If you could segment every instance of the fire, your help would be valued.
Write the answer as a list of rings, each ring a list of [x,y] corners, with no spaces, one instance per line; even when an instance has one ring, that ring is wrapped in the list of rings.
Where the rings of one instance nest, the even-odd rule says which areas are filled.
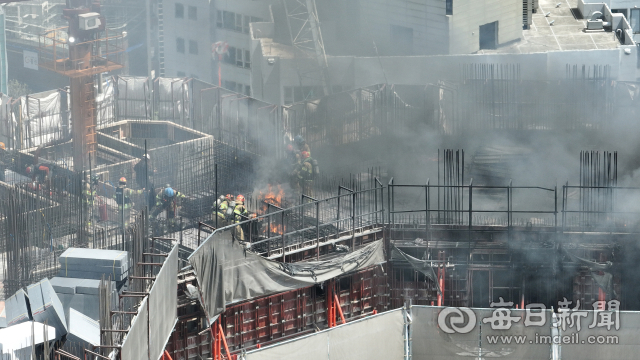
[[[271,235],[278,234],[280,235],[283,234],[283,227],[282,225],[274,224],[270,224],[270,231]],[[284,227],[284,231],[286,231],[286,227]]]
[[[264,195],[263,201],[280,207],[282,204],[282,200],[284,196],[284,191],[281,185],[277,185],[278,189],[278,194],[274,193],[273,188],[273,187],[270,183],[268,186],[268,190],[266,195]],[[262,196],[262,191],[261,194]]]
[[[283,188],[278,184],[277,187],[278,192],[276,193],[274,188],[270,183],[265,191],[261,190],[258,191],[258,199],[262,204],[262,205],[259,211],[260,214],[265,214],[268,210],[268,204],[274,205],[278,207],[283,207],[283,201],[285,196],[285,192]]]

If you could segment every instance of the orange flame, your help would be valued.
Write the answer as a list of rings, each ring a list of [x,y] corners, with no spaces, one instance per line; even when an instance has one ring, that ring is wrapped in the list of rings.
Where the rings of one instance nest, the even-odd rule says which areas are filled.
[[[282,201],[284,197],[285,193],[283,188],[279,185],[277,185],[278,189],[277,195],[273,190],[273,186],[269,183],[267,193],[265,194],[261,191],[259,191],[259,199],[267,203],[281,207],[282,207]]]
[[[270,224],[270,231],[271,235],[277,234],[279,235],[283,234],[283,226],[281,225],[274,224]],[[284,227],[284,231],[286,231],[286,227]]]

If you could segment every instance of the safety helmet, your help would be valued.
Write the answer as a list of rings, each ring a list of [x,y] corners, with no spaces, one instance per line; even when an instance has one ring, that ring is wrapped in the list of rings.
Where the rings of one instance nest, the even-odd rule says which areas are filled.
[[[166,187],[164,191],[164,195],[167,197],[173,197],[175,193],[175,191],[170,187]]]
[[[124,177],[121,177],[119,180],[120,185],[126,185],[127,181],[128,180]]]
[[[220,202],[225,201],[225,196],[224,195],[220,195],[219,198],[219,200]]]
[[[232,201],[234,200],[234,196],[231,194],[226,194],[225,199],[228,201]]]
[[[244,203],[245,199],[243,195],[241,195],[241,194],[236,197],[236,202],[239,202]]]
[[[31,174],[32,170],[33,170],[31,166],[27,166],[26,171],[27,174]]]
[[[297,135],[294,140],[297,144],[303,144],[305,141],[303,137],[301,135]]]
[[[305,159],[310,157],[310,153],[306,151],[302,151],[301,154],[302,159]]]
[[[286,150],[290,152],[293,152],[294,150],[293,146],[292,144],[288,144]]]
[[[2,142],[0,142],[0,149],[5,150],[5,144]]]

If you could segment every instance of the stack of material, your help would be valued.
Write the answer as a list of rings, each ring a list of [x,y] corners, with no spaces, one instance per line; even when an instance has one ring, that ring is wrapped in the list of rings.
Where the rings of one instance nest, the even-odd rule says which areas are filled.
[[[99,320],[99,280],[70,278],[54,277],[49,281],[57,294],[63,306],[65,316],[70,316],[70,310],[73,309],[82,314],[94,320]],[[117,293],[114,291],[111,302],[115,306],[117,303]],[[116,289],[115,282],[112,282],[112,289]]]
[[[22,323],[31,320],[30,309],[29,310],[28,299],[27,295],[21,288],[12,296],[6,301],[5,305],[7,324],[8,327]]]
[[[45,279],[28,287],[29,301],[33,320],[38,322],[47,324],[54,327],[59,338],[65,335],[67,332],[66,318],[64,313],[63,306],[48,279]]]
[[[79,312],[70,308],[68,320],[68,330],[67,340],[75,345],[79,344],[84,348],[91,349],[95,346],[100,345],[100,333],[99,322],[86,316]]]
[[[63,277],[100,280],[103,276],[110,279],[118,282],[126,280],[129,266],[127,252],[125,251],[107,250],[74,248],[69,248],[58,258],[61,266],[58,276]]]
[[[5,329],[0,329],[0,348],[3,351],[5,358],[0,357],[0,359],[32,359],[33,345],[36,345],[36,358],[42,358],[42,346],[37,346],[44,343],[46,330],[46,340],[51,344],[56,337],[56,332],[54,327],[32,321],[28,321],[17,325],[11,326]]]

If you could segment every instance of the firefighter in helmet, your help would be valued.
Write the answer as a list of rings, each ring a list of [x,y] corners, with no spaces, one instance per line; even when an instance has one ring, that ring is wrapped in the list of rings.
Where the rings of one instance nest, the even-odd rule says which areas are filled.
[[[140,190],[133,190],[127,187],[127,180],[124,176],[119,179],[119,185],[115,191],[114,198],[118,206],[120,220],[125,228],[129,225],[131,214],[131,210],[134,204],[132,197],[143,194],[144,189]]]
[[[215,209],[217,220],[217,228],[224,227],[230,224],[229,218],[230,220],[233,215],[233,208],[235,207],[234,196],[230,194],[225,195],[221,195],[217,201],[215,205]]]
[[[152,213],[152,217],[156,218],[161,212],[166,211],[167,226],[169,231],[172,232],[177,230],[176,216],[178,215],[178,209],[180,205],[181,199],[185,198],[185,195],[175,190],[168,184],[167,184],[161,192],[157,194],[155,207]]]
[[[237,195],[233,212],[233,222],[238,224],[248,219],[248,211],[244,205],[245,199],[243,195]],[[237,225],[234,229],[234,233],[237,240],[245,241],[244,232],[241,226]]]
[[[308,196],[313,197],[313,183],[315,176],[317,172],[317,162],[310,157],[310,153],[307,151],[301,151],[301,164],[298,173],[299,185],[302,189],[302,193]]]

